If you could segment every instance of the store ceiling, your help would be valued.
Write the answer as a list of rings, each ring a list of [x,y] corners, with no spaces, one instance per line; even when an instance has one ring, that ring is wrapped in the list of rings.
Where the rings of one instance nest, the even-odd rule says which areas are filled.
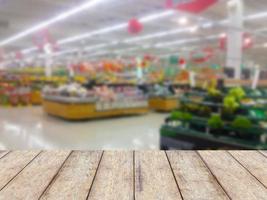
[[[64,54],[58,53],[55,58],[63,60],[68,58],[73,59],[73,55],[77,55],[75,49],[87,48],[89,49],[84,56],[89,59],[111,56],[129,56],[142,55],[146,53],[156,54],[162,56],[174,53],[188,54],[194,48],[199,48],[209,46],[215,47],[218,46],[218,35],[227,31],[227,24],[218,24],[227,18],[227,0],[221,0],[216,4],[200,15],[191,15],[187,13],[176,11],[172,14],[144,23],[144,30],[139,34],[135,36],[129,34],[126,27],[105,33],[99,33],[83,39],[67,43],[64,43],[65,39],[74,37],[119,24],[126,23],[133,17],[140,18],[162,13],[171,12],[164,8],[164,4],[165,0],[105,0],[100,3],[84,11],[52,25],[48,27],[48,29],[53,38],[61,44],[60,49]],[[0,0],[0,43],[8,38],[32,27],[63,12],[86,2],[85,0],[15,0],[11,1],[7,0]],[[267,60],[265,55],[267,48],[262,48],[263,44],[267,43],[267,29],[266,25],[267,13],[267,7],[266,0],[244,0],[245,8],[245,29],[253,34],[255,44],[253,49],[245,52],[245,59],[253,58],[259,64],[266,66]],[[33,33],[27,36],[5,45],[1,47],[8,53],[33,47]],[[179,25],[176,21],[185,15],[189,21],[187,25]],[[264,15],[254,19],[248,20],[248,17],[254,16],[260,13]],[[200,28],[192,34],[189,27],[194,27],[196,26]],[[24,56],[27,57],[36,56],[36,50]],[[216,24],[209,28],[210,23]],[[65,51],[72,52],[64,55]]]

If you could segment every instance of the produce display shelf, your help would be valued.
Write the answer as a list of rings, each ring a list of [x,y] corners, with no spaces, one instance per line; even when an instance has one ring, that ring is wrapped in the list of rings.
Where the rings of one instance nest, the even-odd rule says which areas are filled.
[[[167,112],[171,111],[177,108],[179,103],[178,100],[178,98],[174,97],[151,97],[149,100],[149,108],[153,110]]]
[[[40,91],[32,91],[31,94],[31,103],[34,105],[41,105],[42,103],[42,96]]]
[[[145,114],[149,112],[149,110],[148,106],[138,107],[124,108],[110,109],[101,111],[97,110],[96,105],[97,104],[92,102],[86,103],[69,103],[52,100],[47,99],[43,99],[43,108],[45,112],[51,115],[62,118],[68,120],[83,120],[88,119],[103,118],[121,116],[134,115]]]
[[[211,134],[204,133],[184,128],[180,128],[171,127],[167,125],[162,125],[160,132],[161,133],[160,140],[160,147],[162,150],[177,149],[191,150],[196,149],[202,150],[203,149],[260,149],[267,149],[267,145],[263,144],[253,141],[249,141],[236,138],[233,138],[225,136],[221,136],[217,137]]]

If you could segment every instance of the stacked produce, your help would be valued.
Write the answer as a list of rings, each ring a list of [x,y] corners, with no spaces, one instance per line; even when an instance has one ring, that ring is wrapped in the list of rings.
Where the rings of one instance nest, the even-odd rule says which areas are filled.
[[[267,117],[266,115],[267,107],[266,98],[263,93],[251,94],[249,93],[249,89],[245,89],[240,87],[234,88],[224,88],[222,91],[215,88],[210,88],[204,92],[204,90],[198,91],[194,90],[185,94],[181,99],[181,104],[179,108],[171,113],[171,116],[166,120],[166,124],[162,127],[162,132],[164,136],[164,131],[168,130],[168,133],[172,132],[173,136],[182,132],[185,133],[192,134],[199,138],[203,137],[213,140],[226,142],[231,142],[237,144],[245,144],[251,147],[260,148],[261,145],[267,145],[267,126],[266,121]]]
[[[68,103],[96,103],[96,110],[99,111],[113,109],[126,108],[130,108],[147,106],[147,98],[145,94],[140,90],[136,87],[130,86],[110,87],[106,86],[97,86],[90,88],[92,89],[87,89],[81,85],[77,83],[72,83],[64,85],[58,87],[46,86],[43,90],[43,97],[44,99],[56,101]]]

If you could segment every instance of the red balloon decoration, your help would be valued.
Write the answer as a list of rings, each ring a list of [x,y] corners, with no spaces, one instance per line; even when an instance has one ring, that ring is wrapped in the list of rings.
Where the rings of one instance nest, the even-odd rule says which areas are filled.
[[[202,12],[217,2],[219,0],[190,0],[186,1],[174,0],[166,0],[166,4],[167,8],[172,8],[183,11],[193,13],[198,13]]]
[[[137,20],[138,19],[132,18],[134,19],[129,20],[128,25],[128,32],[131,34],[136,34],[140,33],[143,29],[143,27],[142,23]]]

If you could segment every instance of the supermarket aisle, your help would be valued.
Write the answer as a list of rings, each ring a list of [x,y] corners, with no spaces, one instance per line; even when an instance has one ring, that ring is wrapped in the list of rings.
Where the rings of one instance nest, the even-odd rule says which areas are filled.
[[[166,116],[166,114],[151,113],[147,115],[110,119],[95,120],[82,122],[67,122],[47,115],[42,111],[41,107],[33,107],[29,108],[0,108],[0,149],[56,149],[60,148],[73,149],[146,149],[159,149],[159,129]]]

